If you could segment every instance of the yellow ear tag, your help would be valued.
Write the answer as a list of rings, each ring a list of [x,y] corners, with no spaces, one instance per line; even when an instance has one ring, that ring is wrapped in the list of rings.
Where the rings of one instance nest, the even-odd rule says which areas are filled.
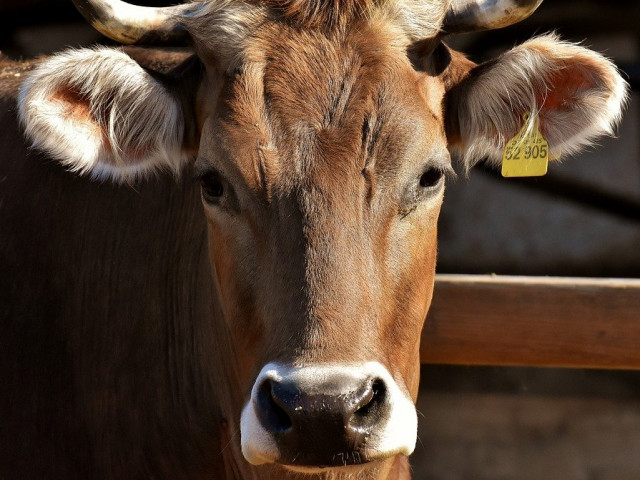
[[[546,175],[549,158],[549,147],[547,142],[539,131],[539,123],[537,115],[534,116],[532,126],[528,125],[530,117],[529,112],[523,116],[523,127],[505,146],[503,154],[502,167],[502,177],[526,177],[541,176]]]

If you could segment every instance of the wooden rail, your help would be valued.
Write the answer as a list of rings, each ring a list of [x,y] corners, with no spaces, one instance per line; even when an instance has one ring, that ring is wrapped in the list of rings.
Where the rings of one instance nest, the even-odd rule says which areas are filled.
[[[421,349],[421,362],[426,363],[477,365],[640,369],[640,279],[611,279],[453,275],[437,275],[433,302],[423,331]]]

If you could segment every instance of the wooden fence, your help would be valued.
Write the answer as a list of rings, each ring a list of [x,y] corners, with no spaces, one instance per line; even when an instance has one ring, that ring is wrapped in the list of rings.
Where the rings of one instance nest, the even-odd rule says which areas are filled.
[[[617,279],[458,275],[437,275],[433,302],[422,335],[421,357],[422,363],[476,365],[640,369],[640,279]]]

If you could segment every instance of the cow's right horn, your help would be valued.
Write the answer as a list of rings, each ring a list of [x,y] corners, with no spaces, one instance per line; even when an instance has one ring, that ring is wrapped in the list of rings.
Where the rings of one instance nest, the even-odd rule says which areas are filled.
[[[187,4],[165,7],[146,7],[133,5],[119,0],[72,0],[78,10],[89,21],[93,27],[104,35],[112,39],[125,44],[186,44],[187,36],[180,23],[180,18],[187,11],[194,8],[194,5]]]
[[[514,24],[527,18],[535,11],[543,0],[453,0],[446,14],[442,28],[443,34],[460,33],[482,30],[499,29]]]

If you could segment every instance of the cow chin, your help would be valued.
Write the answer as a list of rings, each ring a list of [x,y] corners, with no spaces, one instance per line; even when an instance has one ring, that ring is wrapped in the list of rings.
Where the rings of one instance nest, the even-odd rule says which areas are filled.
[[[372,461],[365,464],[360,464],[337,467],[311,467],[292,465],[281,465],[286,470],[296,474],[311,475],[321,475],[329,473],[333,474],[331,478],[341,478],[342,475],[346,478],[352,478],[357,475],[357,478],[368,478],[366,475],[367,472],[375,476],[379,468],[381,461]]]
[[[250,399],[243,409],[241,421],[241,441],[243,456],[252,465],[279,464],[292,471],[303,473],[318,473],[333,469],[346,471],[349,467],[378,462],[399,454],[410,455],[414,449],[417,436],[417,417],[415,407],[406,390],[399,385],[384,366],[376,362],[346,365],[328,364],[299,367],[270,363],[263,368],[253,386]]]

